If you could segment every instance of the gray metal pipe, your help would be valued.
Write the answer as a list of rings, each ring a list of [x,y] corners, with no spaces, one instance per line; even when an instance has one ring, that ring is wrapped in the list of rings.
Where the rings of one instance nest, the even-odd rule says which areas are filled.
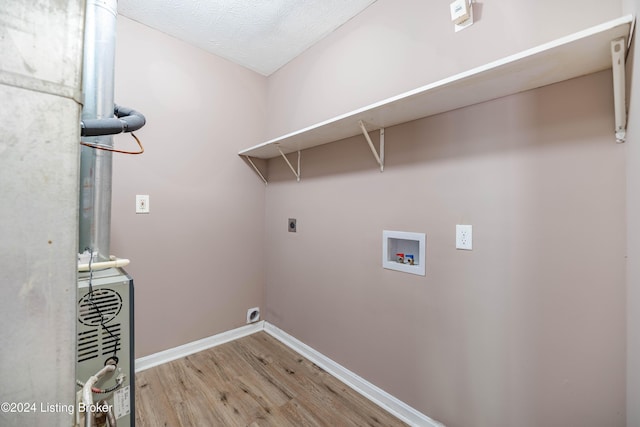
[[[117,0],[87,0],[85,18],[85,35],[83,67],[83,89],[84,101],[81,120],[86,123],[92,120],[112,119],[114,114],[114,88]],[[110,231],[112,176],[112,153],[82,146],[80,172],[79,253],[83,253],[87,247],[98,254],[96,261],[108,261],[110,253]],[[113,137],[109,135],[83,137],[83,141],[102,146],[113,147]]]
[[[145,125],[146,121],[145,117],[140,113],[130,108],[114,105],[114,114],[117,118],[88,119],[81,121],[81,136],[88,136],[113,135],[125,132],[131,132],[140,129]]]

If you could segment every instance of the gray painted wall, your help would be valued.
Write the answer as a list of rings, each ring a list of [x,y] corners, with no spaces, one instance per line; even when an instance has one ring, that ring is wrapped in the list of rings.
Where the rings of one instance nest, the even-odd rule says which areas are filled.
[[[0,426],[70,426],[74,417],[66,410],[48,411],[49,405],[74,405],[75,398],[75,316],[78,197],[78,168],[81,64],[84,5],[82,1],[61,2],[8,0],[0,10],[0,118],[0,273],[0,312],[3,326],[0,330],[0,356],[0,402],[33,402],[32,413],[0,413]]]
[[[117,33],[115,98],[117,103],[135,108],[145,114],[148,123],[137,134],[147,150],[140,156],[114,155],[113,164],[112,234],[111,248],[114,254],[132,261],[126,270],[134,277],[136,288],[136,352],[138,357],[181,345],[244,325],[248,308],[263,306],[264,263],[264,185],[237,155],[239,150],[263,138],[266,119],[266,80],[263,76],[119,15]],[[135,214],[135,194],[149,194],[151,212],[147,215]],[[121,147],[136,147],[130,135],[115,136],[115,144]]]
[[[625,146],[616,144],[612,132],[611,77],[605,72],[385,129],[385,171],[381,174],[361,136],[303,151],[303,179],[297,184],[284,162],[271,161],[267,197],[267,320],[448,427],[625,426]],[[427,233],[426,277],[382,269],[380,259],[383,229]],[[475,248],[471,252],[455,250],[455,224],[473,224]],[[297,234],[288,233],[283,225],[288,217],[297,217]]]
[[[613,135],[612,81],[608,71],[385,129],[385,172],[380,173],[362,136],[302,152],[302,181],[297,184],[282,159],[270,159],[266,206],[267,319],[421,411],[451,427],[476,426],[624,426],[626,421],[626,196],[625,145],[616,144]],[[620,2],[541,1],[481,2],[481,20],[456,35],[440,5],[433,2],[380,0],[269,78],[269,137],[292,131],[419,85],[622,15]],[[385,270],[380,265],[382,229],[427,233],[427,276],[421,277]],[[455,224],[474,225],[474,251],[455,251]],[[297,217],[298,232],[294,235],[282,226],[289,217]]]

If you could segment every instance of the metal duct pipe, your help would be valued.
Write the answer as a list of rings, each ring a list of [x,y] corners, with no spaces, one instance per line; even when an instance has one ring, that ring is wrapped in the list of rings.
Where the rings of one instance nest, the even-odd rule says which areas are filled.
[[[114,109],[115,38],[116,32],[117,0],[87,0],[85,19],[85,30],[83,72],[83,86],[84,104],[81,118],[84,123],[98,119],[113,119]],[[79,231],[79,254],[90,248],[99,255],[97,261],[108,261],[110,249],[110,231],[112,176],[112,153],[83,146],[81,150]],[[109,134],[82,138],[86,142],[103,146],[113,147],[113,138]]]

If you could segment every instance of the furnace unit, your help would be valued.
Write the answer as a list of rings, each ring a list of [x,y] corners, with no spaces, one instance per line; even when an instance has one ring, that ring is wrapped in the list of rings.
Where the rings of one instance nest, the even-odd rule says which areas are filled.
[[[118,427],[131,427],[135,426],[134,389],[135,378],[134,355],[134,304],[133,279],[120,267],[80,274],[78,285],[77,320],[77,349],[76,372],[77,378],[87,380],[110,363],[114,363],[116,367],[114,371],[105,374],[93,386],[93,403],[98,410],[85,412],[78,411],[77,422],[79,426],[86,425],[98,426],[111,425],[115,419]],[[83,417],[92,412],[91,424],[87,424]],[[83,409],[81,405],[81,396],[79,396],[78,409]],[[78,380],[80,387],[85,385],[82,381]],[[101,410],[108,407],[107,411]]]

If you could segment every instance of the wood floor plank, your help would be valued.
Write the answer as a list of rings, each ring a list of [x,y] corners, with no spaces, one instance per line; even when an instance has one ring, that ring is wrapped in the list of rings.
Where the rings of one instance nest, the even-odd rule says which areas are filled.
[[[260,332],[141,372],[136,375],[136,422],[139,427],[169,426],[174,427],[202,426],[241,427],[330,427],[341,426],[399,427],[405,424],[365,398],[325,371],[264,332]]]

